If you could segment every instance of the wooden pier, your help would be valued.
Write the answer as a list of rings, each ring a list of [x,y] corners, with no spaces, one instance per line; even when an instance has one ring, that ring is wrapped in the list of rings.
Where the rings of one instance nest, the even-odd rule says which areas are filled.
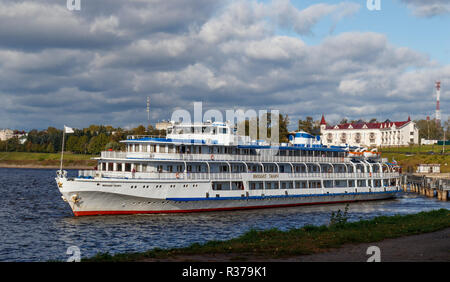
[[[401,182],[402,188],[404,192],[408,192],[417,193],[431,198],[436,197],[442,201],[448,201],[449,197],[448,195],[450,188],[450,178],[444,178],[436,177],[431,176],[407,174],[401,177]]]

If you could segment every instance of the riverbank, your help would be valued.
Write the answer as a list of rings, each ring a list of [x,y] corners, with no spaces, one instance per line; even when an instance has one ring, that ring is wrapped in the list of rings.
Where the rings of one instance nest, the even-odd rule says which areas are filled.
[[[380,261],[385,262],[450,262],[450,227],[443,230],[415,235],[411,235],[392,239],[386,239],[381,241],[355,244],[345,244],[338,248],[333,248],[326,251],[308,255],[289,256],[276,258],[268,258],[251,254],[240,254],[236,253],[222,254],[183,255],[164,258],[151,258],[140,260],[146,262],[186,262],[190,261],[213,262],[233,262],[237,261],[268,262],[365,262],[371,255],[367,253],[368,248],[375,245],[380,251]]]
[[[23,168],[46,169],[58,169],[60,166],[60,162],[61,154],[57,153],[40,153],[18,152],[0,152],[0,167],[7,168]],[[91,169],[96,166],[96,161],[91,159],[94,155],[89,155],[65,153],[64,156],[64,160],[63,164],[65,169]]]
[[[446,148],[445,154],[442,154],[442,146],[432,145],[420,146],[416,146],[406,147],[396,147],[380,148],[381,155],[383,158],[387,158],[391,161],[395,160],[402,168],[404,172],[410,171],[411,172],[415,172],[418,164],[440,164],[441,173],[450,173],[450,148],[448,145]]]
[[[326,226],[305,226],[301,228],[282,231],[275,229],[259,231],[252,230],[235,239],[223,241],[211,241],[204,244],[194,244],[184,248],[162,249],[154,249],[141,253],[128,253],[112,255],[101,253],[91,258],[83,259],[83,261],[123,262],[127,261],[295,261],[316,255],[324,254],[331,251],[337,251],[336,259],[342,255],[343,261],[351,261],[350,257],[344,257],[345,249],[341,249],[341,254],[338,248],[357,248],[362,246],[382,244],[401,244],[395,248],[405,252],[411,248],[423,247],[426,242],[420,243],[420,238],[412,239],[404,236],[426,235],[432,232],[441,231],[445,233],[437,233],[433,236],[447,236],[450,228],[450,211],[445,209],[431,211],[408,215],[387,216],[377,217],[373,219],[347,223],[344,217],[335,218],[335,224]],[[388,243],[384,240],[398,238],[401,242]],[[419,242],[417,246],[410,245],[411,240]],[[448,256],[442,256],[437,258],[447,260]],[[449,240],[441,240],[442,245]]]
[[[386,153],[382,152],[382,157],[390,159],[389,161],[395,160],[401,166],[403,171],[406,172],[408,171],[415,172],[418,165],[421,164],[440,164],[440,169],[441,173],[450,173],[450,155],[415,154],[393,153]]]

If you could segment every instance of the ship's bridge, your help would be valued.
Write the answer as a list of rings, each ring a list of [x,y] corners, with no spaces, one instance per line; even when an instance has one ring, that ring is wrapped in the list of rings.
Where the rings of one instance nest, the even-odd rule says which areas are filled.
[[[180,123],[170,122],[173,124],[167,128],[167,139],[178,140],[196,140],[203,141],[200,143],[210,144],[229,145],[233,144],[237,144],[245,140],[240,136],[235,135],[235,131],[233,126],[228,122],[211,122],[209,121],[205,123]]]
[[[319,135],[315,136],[306,132],[302,131],[298,131],[300,132],[293,132],[289,134],[289,143],[295,146],[304,147],[322,147],[322,143]]]

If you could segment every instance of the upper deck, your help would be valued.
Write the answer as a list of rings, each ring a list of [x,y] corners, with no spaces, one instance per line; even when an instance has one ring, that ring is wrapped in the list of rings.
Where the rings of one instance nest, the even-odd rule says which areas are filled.
[[[236,129],[228,123],[215,123],[189,124],[174,124],[167,129],[168,135],[164,138],[151,136],[130,136],[121,142],[126,144],[126,152],[116,152],[110,151],[102,152],[100,159],[114,159],[121,160],[128,159],[155,161],[171,160],[176,161],[196,161],[200,162],[211,161],[244,162],[290,162],[294,163],[311,162],[344,163],[355,159],[355,155],[349,156],[348,148],[338,147],[328,147],[321,144],[320,137],[303,132],[297,132],[289,136],[289,143],[273,144],[261,140],[255,141],[246,136],[236,135]],[[379,155],[363,157],[361,154],[361,160],[378,161]]]

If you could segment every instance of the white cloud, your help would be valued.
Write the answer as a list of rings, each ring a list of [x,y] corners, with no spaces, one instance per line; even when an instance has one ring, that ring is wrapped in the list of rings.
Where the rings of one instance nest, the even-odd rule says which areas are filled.
[[[339,90],[343,93],[347,93],[351,95],[362,95],[366,89],[367,83],[366,81],[354,80],[342,80],[339,85]]]
[[[302,10],[298,10],[291,4],[289,0],[276,0],[270,8],[276,16],[278,22],[285,27],[291,27],[299,34],[310,34],[313,27],[324,17],[331,14],[333,17],[333,29],[336,24],[345,17],[353,15],[362,7],[357,3],[343,2],[335,5],[320,3],[312,5]]]
[[[424,114],[429,104],[421,101],[429,98],[433,110],[431,93],[435,79],[441,79],[443,88],[450,83],[450,66],[442,66],[430,61],[427,56],[410,48],[394,46],[383,34],[372,32],[349,32],[328,36],[314,45],[308,45],[303,37],[311,33],[318,21],[328,16],[335,22],[356,12],[360,6],[351,3],[315,4],[300,10],[287,1],[262,2],[248,1],[230,1],[223,5],[210,5],[215,1],[195,0],[189,8],[171,1],[126,1],[113,1],[117,6],[112,5],[102,8],[103,1],[89,2],[90,8],[79,14],[68,12],[65,6],[51,0],[47,0],[40,6],[33,2],[0,2],[0,22],[6,24],[8,28],[0,30],[0,98],[7,103],[0,115],[0,127],[47,127],[50,123],[57,124],[71,117],[79,123],[72,126],[83,126],[94,123],[114,122],[116,126],[139,123],[146,118],[145,111],[146,96],[151,96],[153,119],[168,119],[175,108],[190,108],[193,101],[203,101],[205,110],[212,107],[222,110],[237,107],[257,109],[275,108],[289,115],[294,123],[297,118],[311,115],[317,118],[323,113],[331,117],[345,116],[355,118],[377,115],[381,118],[403,118],[411,113],[411,103],[418,104],[416,113]],[[275,34],[277,24],[297,32],[296,36]],[[441,101],[442,108],[448,105],[443,94]]]
[[[90,26],[90,32],[95,34],[96,33],[101,33],[105,32],[114,34],[120,36],[124,34],[124,32],[119,30],[118,31],[119,24],[119,20],[117,17],[111,15],[111,16],[107,17],[103,17],[97,18],[95,20]]]
[[[412,10],[414,15],[418,17],[423,17],[428,18],[440,15],[450,14],[450,0],[429,0],[425,1],[421,0],[400,0],[405,3],[406,3],[408,8]]]

